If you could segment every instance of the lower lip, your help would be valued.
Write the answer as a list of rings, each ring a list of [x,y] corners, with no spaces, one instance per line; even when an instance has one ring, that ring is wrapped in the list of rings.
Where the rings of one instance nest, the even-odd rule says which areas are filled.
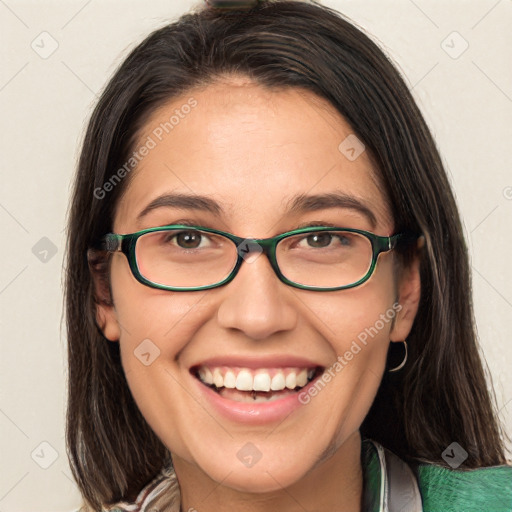
[[[244,423],[254,425],[259,425],[282,421],[293,412],[305,404],[299,402],[299,395],[307,393],[310,386],[314,385],[316,378],[311,381],[297,392],[283,397],[283,398],[267,402],[260,402],[252,403],[235,401],[224,398],[193,375],[190,375],[197,384],[201,393],[218,413],[230,420],[239,423]]]

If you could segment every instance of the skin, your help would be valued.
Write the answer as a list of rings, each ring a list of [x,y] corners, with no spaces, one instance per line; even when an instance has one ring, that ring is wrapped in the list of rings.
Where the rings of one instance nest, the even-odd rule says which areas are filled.
[[[389,341],[406,340],[416,314],[420,295],[418,261],[397,275],[394,271],[394,253],[381,253],[375,273],[367,283],[349,290],[319,292],[295,289],[279,281],[265,256],[243,264],[235,280],[220,288],[194,292],[168,292],[149,288],[135,281],[124,254],[114,253],[110,272],[114,306],[99,305],[96,318],[107,339],[120,343],[122,362],[131,392],[148,423],[172,453],[182,495],[182,510],[196,509],[202,512],[229,510],[254,511],[361,510],[362,477],[360,427],[374,399],[383,374]],[[189,220],[245,237],[264,238],[288,231],[310,221],[332,222],[340,226],[365,229],[384,236],[394,234],[393,219],[367,152],[350,162],[337,148],[353,130],[328,102],[300,89],[271,91],[240,77],[232,77],[174,99],[154,113],[140,133],[141,142],[192,96],[199,103],[140,163],[115,211],[114,232],[123,234],[154,226]],[[245,355],[299,354],[328,367],[348,350],[353,340],[392,306],[398,298],[402,308],[392,324],[388,322],[310,403],[301,407],[279,424],[251,427],[220,418],[192,385],[189,367],[207,358],[235,353]],[[296,193],[314,194],[338,190],[356,197],[368,204],[378,221],[374,228],[362,214],[350,209],[333,208],[293,215],[286,212],[287,200]],[[203,194],[216,199],[225,209],[225,215],[162,207],[152,210],[139,222],[136,217],[154,197],[170,191]],[[160,355],[148,367],[142,364],[133,352],[148,337],[160,349]],[[235,455],[249,441],[263,454],[260,462],[247,469]]]

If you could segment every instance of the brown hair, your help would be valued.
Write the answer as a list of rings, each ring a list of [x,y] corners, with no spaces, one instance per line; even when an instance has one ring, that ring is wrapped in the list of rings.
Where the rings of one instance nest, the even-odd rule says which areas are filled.
[[[90,269],[102,271],[108,277],[108,269],[99,258],[88,266],[87,251],[93,242],[112,229],[114,209],[127,183],[125,178],[102,199],[96,193],[130,157],[138,131],[150,114],[165,102],[196,87],[231,74],[243,74],[266,88],[302,87],[328,100],[346,119],[373,159],[391,206],[397,231],[422,232],[425,238],[421,268],[422,295],[416,319],[408,339],[409,357],[406,366],[394,375],[386,372],[372,407],[361,427],[361,433],[379,442],[408,461],[428,461],[446,465],[440,455],[455,440],[469,453],[461,468],[473,468],[506,463],[501,428],[495,409],[495,398],[489,394],[475,333],[467,249],[456,204],[434,141],[419,110],[398,71],[373,41],[336,11],[310,2],[269,1],[249,10],[220,11],[209,8],[189,13],[149,35],[124,61],[107,85],[89,121],[78,165],[69,215],[66,287],[66,302],[69,368],[67,424],[67,447],[72,470],[86,502],[96,511],[103,505],[134,497],[139,490],[157,474],[169,457],[169,451],[147,424],[131,396],[120,361],[118,344],[106,341],[95,322],[96,301],[109,298],[96,297]]]

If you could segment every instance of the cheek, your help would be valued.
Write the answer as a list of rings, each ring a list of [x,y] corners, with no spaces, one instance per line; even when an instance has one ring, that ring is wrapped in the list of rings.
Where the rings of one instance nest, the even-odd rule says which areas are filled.
[[[120,302],[118,310],[120,320],[124,322],[120,342],[121,359],[128,386],[138,408],[150,427],[163,442],[178,453],[187,453],[186,442],[182,434],[190,429],[184,414],[195,402],[185,388],[184,375],[188,370],[180,366],[179,354],[194,337],[201,323],[198,317],[201,313],[198,304],[202,295],[180,294],[161,295],[148,288],[149,292],[139,290],[137,294],[125,294]]]
[[[380,262],[372,278],[359,287],[330,293],[325,295],[319,293],[311,295],[308,304],[313,314],[317,319],[317,325],[322,331],[337,355],[342,355],[348,351],[347,358],[360,361],[372,356],[375,351],[382,357],[382,352],[386,350],[393,321],[396,316],[398,306],[395,302],[395,282],[392,270],[391,258]],[[357,346],[361,347],[360,351]]]
[[[184,293],[159,290],[148,287],[135,280],[129,268],[126,258],[123,257],[112,266],[111,277],[114,303],[118,322],[121,330],[121,340],[122,352],[135,351],[139,344],[148,339],[154,343],[162,353],[168,356],[181,349],[180,342],[184,344],[186,340],[182,334],[176,336],[176,331],[180,329],[183,325],[187,325],[189,329],[193,328],[193,322],[188,321],[184,323],[185,317],[193,319],[197,313],[198,307],[205,292],[192,292]],[[194,333],[191,329],[190,336]]]
[[[386,265],[382,264],[379,272],[363,285],[353,289],[334,292],[329,300],[319,294],[311,296],[308,306],[311,312],[309,317],[316,329],[322,332],[325,340],[329,343],[332,355],[331,363],[325,372],[315,390],[303,397],[304,403],[314,402],[322,406],[322,413],[317,416],[323,420],[322,428],[333,433],[333,439],[337,444],[341,443],[353,432],[359,428],[370,408],[382,379],[389,342],[389,335],[393,321],[397,313],[395,298],[393,277]]]
[[[197,331],[205,321],[203,312],[199,306],[201,299],[200,291],[196,294],[174,294],[167,292],[164,296],[159,291],[148,289],[149,293],[144,290],[132,295],[126,294],[116,307],[121,327],[120,347],[122,364],[126,375],[132,374],[131,385],[137,385],[146,386],[150,380],[158,378],[157,372],[181,372],[179,354],[196,335]]]
[[[180,352],[195,335],[197,330],[204,322],[201,300],[206,292],[185,293],[161,291],[144,286],[135,280],[126,263],[121,261],[112,269],[111,280],[116,314],[121,333],[120,342],[120,352],[123,369],[131,392],[140,410],[150,423],[155,411],[167,410],[170,402],[180,408],[176,401],[170,401],[168,397],[178,395],[179,385],[176,379],[182,370],[177,361]]]

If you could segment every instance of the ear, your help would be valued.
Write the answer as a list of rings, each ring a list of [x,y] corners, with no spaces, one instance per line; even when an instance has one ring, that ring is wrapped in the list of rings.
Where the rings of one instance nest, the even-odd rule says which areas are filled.
[[[119,341],[120,337],[120,327],[112,297],[109,280],[109,252],[93,249],[89,249],[87,254],[89,267],[93,284],[94,292],[94,301],[96,309],[96,322],[99,328],[107,339],[113,342]]]
[[[96,303],[96,322],[103,334],[109,341],[116,342],[120,340],[120,329],[114,306],[108,306],[104,304]]]
[[[398,303],[402,306],[398,312],[394,323],[390,333],[390,341],[395,342],[402,342],[408,337],[418,310],[421,293],[420,264],[421,250],[424,244],[424,239],[421,237],[418,242],[417,250],[414,255],[412,260],[408,266],[401,269],[398,284]]]

